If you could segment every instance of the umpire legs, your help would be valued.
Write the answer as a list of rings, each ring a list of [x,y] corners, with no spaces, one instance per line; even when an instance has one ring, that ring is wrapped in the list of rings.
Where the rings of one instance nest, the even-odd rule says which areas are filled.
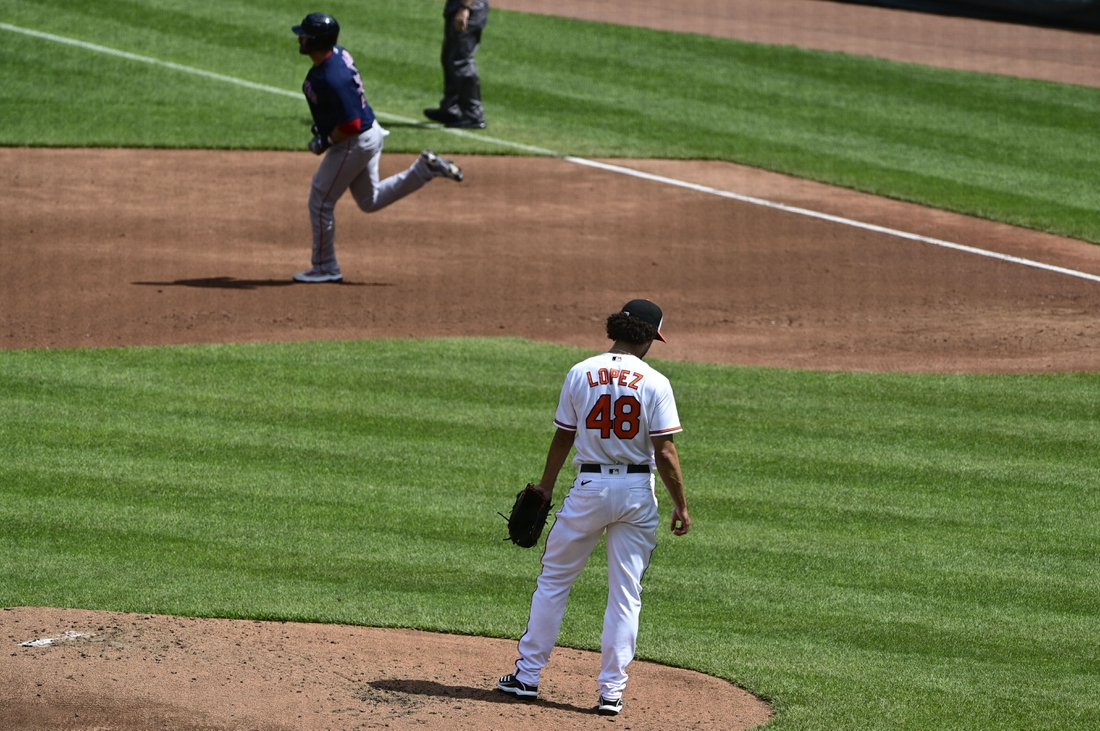
[[[448,23],[446,28],[441,58],[444,75],[444,94],[439,107],[443,112],[477,123],[483,123],[485,119],[480,94],[480,80],[475,55],[480,43],[481,28],[471,28],[464,32],[458,32]]]

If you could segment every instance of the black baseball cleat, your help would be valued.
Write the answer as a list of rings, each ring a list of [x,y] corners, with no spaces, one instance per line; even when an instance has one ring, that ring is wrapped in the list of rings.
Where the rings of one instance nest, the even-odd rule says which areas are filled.
[[[620,713],[623,706],[622,698],[611,700],[600,695],[597,707],[597,712],[601,715],[616,715]]]
[[[484,120],[474,120],[466,117],[456,120],[445,122],[445,126],[449,128],[468,129],[484,129],[488,127]]]
[[[433,121],[444,124],[448,124],[459,120],[460,117],[445,110],[437,108],[427,108],[423,110],[424,116]]]
[[[514,674],[510,674],[500,678],[497,685],[497,689],[520,697],[533,698],[537,698],[538,690],[538,686],[525,684],[518,680]]]

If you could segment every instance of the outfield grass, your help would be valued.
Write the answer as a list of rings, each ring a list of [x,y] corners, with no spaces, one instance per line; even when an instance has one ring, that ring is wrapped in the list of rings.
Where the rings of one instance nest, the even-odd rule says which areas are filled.
[[[647,584],[639,657],[712,673],[744,685],[777,703],[776,729],[1093,729],[1100,721],[1100,572],[1096,559],[1100,524],[1100,375],[954,376],[811,373],[657,361],[674,383],[686,432],[678,438],[694,521],[692,534],[679,540],[663,530]],[[520,485],[540,472],[561,377],[582,351],[510,338],[0,352],[0,496],[0,605],[47,605],[188,615],[340,622],[516,637],[524,625],[539,555],[504,543],[503,511]],[[605,590],[604,559],[598,553],[574,591],[561,638],[564,644],[598,650]]]
[[[739,162],[879,194],[1100,242],[1100,149],[1096,136],[1100,89],[932,68],[843,55],[494,10],[479,55],[492,136],[576,155],[720,159]],[[311,123],[304,102],[0,30],[0,144],[274,148],[302,149]],[[291,90],[298,90],[307,67],[288,28],[303,15],[302,5],[285,1],[85,0],[0,0],[0,21]],[[382,111],[418,120],[421,108],[437,103],[442,83],[438,60],[442,21],[440,3],[432,0],[339,0],[327,5],[345,27],[341,38],[357,58],[373,106]],[[407,152],[433,147],[448,152],[514,152],[493,144],[414,126],[393,125],[388,149]]]

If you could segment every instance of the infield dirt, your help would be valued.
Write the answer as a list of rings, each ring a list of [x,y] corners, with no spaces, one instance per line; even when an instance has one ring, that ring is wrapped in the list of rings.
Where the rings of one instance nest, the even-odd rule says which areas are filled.
[[[597,350],[603,347],[602,319],[629,298],[646,295],[666,308],[668,344],[654,350],[655,357],[796,368],[1009,373],[1098,370],[1100,283],[683,190],[550,159],[458,157],[468,177],[461,185],[441,180],[385,211],[366,216],[347,198],[337,207],[338,251],[347,281],[339,285],[292,284],[290,275],[308,265],[309,231],[305,202],[316,159],[307,153],[0,149],[0,234],[6,261],[0,272],[0,349],[350,338],[514,335]],[[769,706],[723,681],[687,671],[636,662],[623,716],[610,720],[591,713],[598,655],[570,650],[555,652],[538,704],[517,703],[490,689],[514,661],[515,642],[337,626],[193,619],[40,608],[0,610],[0,729],[189,729],[519,728],[744,729],[768,720]],[[1100,276],[1100,249],[1092,245],[722,163],[627,161],[634,168]],[[1013,38],[1002,72],[1028,67],[1065,82],[1092,83],[1097,65],[1063,57],[1060,32],[923,16],[904,44],[848,32],[898,26],[899,12],[795,0],[798,21],[776,36],[775,2],[756,14],[750,39],[829,48],[843,35],[854,53],[899,47],[911,60],[944,65],[946,38]],[[652,3],[605,0],[587,4],[644,26]],[[716,28],[729,21],[718,4],[694,0],[686,7]],[[413,157],[386,154],[382,173],[396,172]],[[954,67],[992,47],[973,44]],[[20,643],[53,638],[54,643],[24,648]]]
[[[337,249],[346,281],[341,284],[295,284],[290,275],[309,266],[310,232],[305,203],[316,157],[303,153],[0,148],[0,215],[6,258],[0,277],[0,348],[108,346],[242,341],[513,335],[600,350],[604,346],[603,318],[634,296],[648,297],[665,308],[668,343],[654,350],[653,357],[800,368],[961,372],[1041,372],[1097,369],[1100,283],[546,158],[460,157],[466,181],[435,180],[413,197],[374,214],[362,214],[348,195],[337,206]],[[1100,276],[1100,247],[719,162],[626,161],[631,167]],[[413,155],[386,154],[381,165],[385,175],[409,165]]]

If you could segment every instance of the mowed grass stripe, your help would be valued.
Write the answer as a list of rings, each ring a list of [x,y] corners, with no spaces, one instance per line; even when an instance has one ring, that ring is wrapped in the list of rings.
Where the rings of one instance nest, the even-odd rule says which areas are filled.
[[[781,711],[776,728],[973,729],[1088,728],[1100,715],[1100,654],[1088,639],[1100,631],[1100,579],[1095,550],[1100,531],[1100,378],[1093,374],[1038,376],[958,376],[817,373],[657,361],[674,383],[686,432],[678,437],[695,525],[684,540],[662,532],[647,583],[639,656],[723,676],[773,700]],[[561,377],[583,351],[508,339],[388,341],[0,352],[0,442],[0,604],[66,606],[192,615],[340,622],[516,637],[524,626],[539,554],[504,543],[503,511],[519,487],[541,469]],[[573,592],[561,643],[596,650],[606,592],[599,550]]]

